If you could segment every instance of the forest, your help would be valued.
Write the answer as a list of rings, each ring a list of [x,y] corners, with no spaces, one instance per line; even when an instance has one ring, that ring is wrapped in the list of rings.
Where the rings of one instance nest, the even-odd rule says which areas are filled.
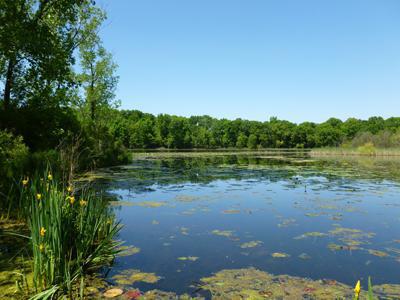
[[[238,119],[234,120],[216,119],[209,116],[193,116],[188,118],[162,114],[156,116],[135,110],[114,111],[115,116],[112,120],[113,124],[110,124],[113,136],[119,140],[126,148],[157,148],[180,149],[203,148],[211,149],[216,148],[247,148],[251,149],[266,148],[304,148],[327,147],[357,147],[371,142],[377,147],[395,147],[400,146],[400,118],[396,117],[385,119],[381,117],[372,117],[367,120],[361,120],[354,118],[350,118],[345,121],[335,118],[331,118],[322,123],[305,122],[298,124],[272,117],[267,121],[263,122]]]

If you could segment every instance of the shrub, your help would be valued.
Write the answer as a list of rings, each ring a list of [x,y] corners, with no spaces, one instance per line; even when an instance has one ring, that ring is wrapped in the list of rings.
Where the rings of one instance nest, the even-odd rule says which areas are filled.
[[[369,142],[367,144],[366,142],[363,146],[359,146],[357,149],[358,152],[363,155],[375,155],[376,153],[376,149],[373,143]]]
[[[10,133],[6,131],[0,131],[0,183],[11,179],[15,176],[21,174],[27,162],[28,156],[28,148],[23,142],[22,137],[18,136],[16,137]]]

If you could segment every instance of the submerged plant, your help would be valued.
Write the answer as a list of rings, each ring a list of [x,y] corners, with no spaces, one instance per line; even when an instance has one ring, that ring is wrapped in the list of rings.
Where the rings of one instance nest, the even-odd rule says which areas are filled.
[[[118,233],[120,227],[108,206],[106,201],[96,197],[91,191],[83,190],[74,196],[72,188],[65,188],[52,177],[48,175],[41,179],[37,176],[31,180],[30,184],[26,183],[21,191],[21,197],[25,207],[30,236],[33,258],[33,276],[35,288],[38,294],[31,299],[45,299],[66,294],[72,299],[83,297],[84,284],[86,275],[112,262],[118,252],[119,243],[113,240],[114,236]],[[80,201],[80,205],[73,205],[77,196],[84,200]]]

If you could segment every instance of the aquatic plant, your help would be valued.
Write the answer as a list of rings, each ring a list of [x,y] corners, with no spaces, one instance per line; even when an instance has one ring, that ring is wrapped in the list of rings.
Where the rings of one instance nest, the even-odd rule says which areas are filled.
[[[29,237],[33,256],[33,278],[35,289],[38,294],[31,299],[45,299],[56,296],[66,294],[71,298],[83,297],[83,293],[86,275],[112,262],[118,250],[119,243],[113,240],[120,228],[119,224],[115,222],[115,217],[109,209],[106,201],[97,197],[87,189],[76,191],[70,187],[66,188],[46,172],[45,176],[36,176],[21,188],[21,200],[25,205],[28,226],[30,231]]]

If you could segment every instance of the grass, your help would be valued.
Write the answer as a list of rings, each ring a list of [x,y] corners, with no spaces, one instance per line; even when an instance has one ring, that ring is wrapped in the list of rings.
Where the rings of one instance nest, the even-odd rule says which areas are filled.
[[[376,148],[372,145],[365,145],[355,148],[340,147],[328,148],[321,148],[313,149],[309,152],[310,156],[314,157],[325,156],[356,156],[385,157],[400,156],[400,148]]]
[[[86,277],[102,267],[112,263],[117,253],[119,244],[114,239],[120,228],[119,224],[115,222],[115,218],[106,201],[98,197],[88,189],[75,190],[72,186],[65,187],[51,176],[47,171],[44,176],[36,176],[32,179],[25,179],[21,182],[20,195],[18,201],[21,209],[26,217],[29,234],[25,236],[29,241],[33,264],[33,280],[35,295],[30,299],[34,300],[45,299],[56,299],[66,294],[71,299],[83,298]]]

